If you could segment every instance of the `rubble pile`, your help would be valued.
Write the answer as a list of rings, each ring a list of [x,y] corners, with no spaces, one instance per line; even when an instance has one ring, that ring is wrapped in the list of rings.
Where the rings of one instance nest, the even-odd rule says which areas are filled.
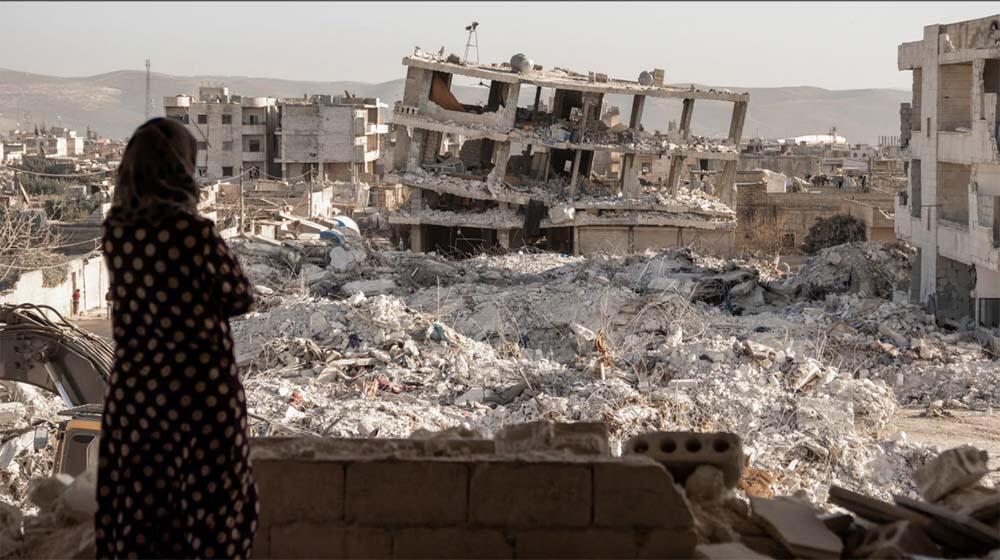
[[[904,302],[910,254],[902,247],[872,243],[827,249],[811,259],[794,275],[767,260],[705,258],[685,249],[619,257],[516,253],[451,260],[432,254],[372,251],[360,243],[325,247],[246,238],[232,242],[258,286],[259,309],[231,323],[247,393],[255,436],[307,434],[334,437],[397,437],[452,429],[491,435],[508,425],[536,420],[605,422],[616,453],[630,437],[654,430],[727,431],[741,436],[747,464],[741,490],[752,497],[796,493],[823,509],[830,507],[829,484],[844,486],[882,500],[919,494],[911,475],[930,458],[932,451],[894,432],[890,421],[899,404],[919,403],[946,414],[951,407],[986,409],[998,401],[998,367],[968,331],[939,326],[920,307]],[[23,485],[9,502],[22,506],[26,490]],[[269,290],[266,278],[282,281]]]
[[[969,371],[997,369],[966,332],[942,332],[919,307],[889,300],[908,278],[908,254],[900,247],[864,244],[852,249],[862,257],[841,259],[848,281],[830,267],[831,255],[851,248],[831,248],[808,261],[797,276],[781,272],[771,261],[706,259],[683,249],[623,257],[574,257],[530,254],[486,255],[461,261],[406,253],[371,254],[348,271],[327,274],[308,295],[280,297],[265,311],[234,322],[234,332],[260,434],[299,433],[355,437],[406,437],[415,431],[463,427],[490,435],[505,425],[539,419],[608,422],[614,448],[633,435],[655,429],[731,431],[743,437],[748,460],[767,492],[802,493],[818,504],[826,504],[829,483],[848,486],[885,500],[893,494],[916,495],[910,474],[926,460],[931,451],[891,432],[890,420],[898,405],[894,389],[906,399],[929,403],[938,393],[918,394],[952,358],[965,360]],[[950,386],[972,406],[990,401],[993,388],[979,386],[972,374]]]
[[[0,380],[0,520],[4,514],[2,509],[6,504],[27,512],[33,511],[28,496],[29,482],[34,478],[50,475],[53,465],[51,449],[55,444],[54,438],[49,437],[50,430],[59,420],[57,413],[64,408],[62,399],[29,385]],[[36,432],[37,427],[42,428]]]

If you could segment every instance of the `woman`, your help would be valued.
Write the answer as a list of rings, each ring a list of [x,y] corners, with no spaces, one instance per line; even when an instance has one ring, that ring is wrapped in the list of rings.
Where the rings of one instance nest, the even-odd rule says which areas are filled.
[[[246,312],[252,303],[251,289],[230,249],[216,232],[212,222],[197,215],[199,188],[194,176],[197,141],[175,120],[156,118],[138,128],[126,147],[104,234],[104,250],[111,277],[116,358],[105,399],[98,474],[98,508],[95,528],[98,557],[247,557],[256,526],[257,498],[248,456],[245,394],[235,364],[228,318]]]

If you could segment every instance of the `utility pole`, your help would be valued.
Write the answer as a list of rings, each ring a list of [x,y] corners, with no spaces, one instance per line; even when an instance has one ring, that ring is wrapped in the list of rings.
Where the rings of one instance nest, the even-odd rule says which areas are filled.
[[[244,231],[245,221],[244,185],[243,172],[243,168],[241,164],[240,169],[239,187],[240,197],[239,202],[238,227],[238,231],[241,235]]]
[[[149,121],[152,110],[151,93],[151,73],[150,75],[151,62],[149,58],[145,58],[146,73],[145,82],[145,121]]]

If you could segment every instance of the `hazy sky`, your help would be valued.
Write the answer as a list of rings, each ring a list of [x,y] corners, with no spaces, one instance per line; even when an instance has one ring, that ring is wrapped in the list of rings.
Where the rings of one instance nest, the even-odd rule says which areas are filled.
[[[772,3],[614,3],[584,2],[544,3],[491,2],[401,3],[312,2],[194,3],[39,3],[0,1],[0,67],[57,76],[83,76],[123,69],[143,69],[145,57],[151,57],[154,71],[177,75],[239,75],[307,80],[349,80],[380,82],[403,77],[401,59],[417,45],[436,52],[443,45],[448,52],[463,53],[466,40],[465,26],[474,20],[479,22],[480,61],[500,62],[521,51],[543,66],[560,66],[634,79],[643,68],[664,67],[668,81],[728,86],[782,86],[811,85],[835,89],[886,87],[910,88],[910,73],[896,71],[897,44],[922,38],[923,25],[972,19],[1000,13],[1000,2]]]

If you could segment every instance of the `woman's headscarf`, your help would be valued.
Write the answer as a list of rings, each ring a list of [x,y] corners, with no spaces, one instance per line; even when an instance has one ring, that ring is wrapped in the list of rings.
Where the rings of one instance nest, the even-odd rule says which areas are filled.
[[[194,175],[197,151],[197,141],[184,126],[173,119],[154,118],[139,127],[128,142],[118,172],[118,180],[112,199],[112,206],[109,220],[114,223],[157,222],[171,218],[180,212],[196,214],[199,200],[199,187]]]

